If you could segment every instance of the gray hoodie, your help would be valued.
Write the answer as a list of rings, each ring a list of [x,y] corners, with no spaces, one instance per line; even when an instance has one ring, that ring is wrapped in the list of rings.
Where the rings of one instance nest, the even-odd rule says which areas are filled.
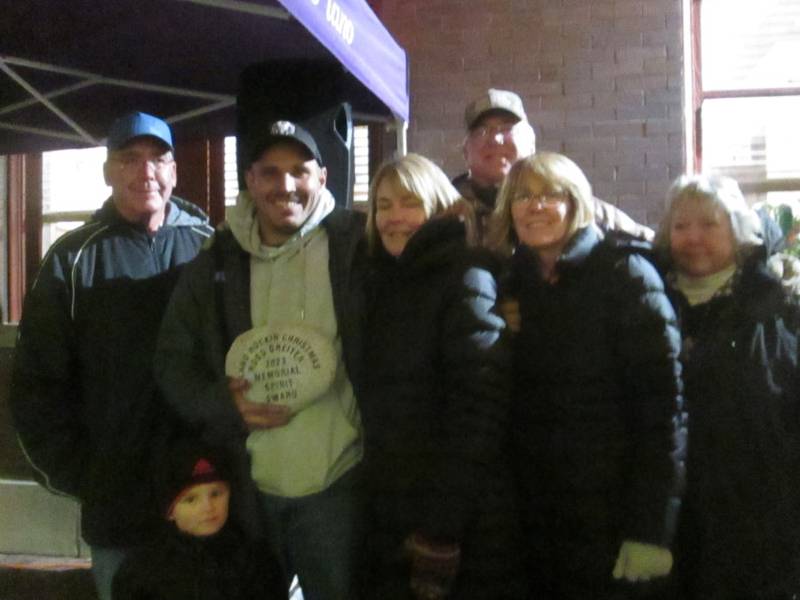
[[[250,254],[251,284],[251,315],[254,328],[265,326],[278,327],[300,322],[312,326],[331,341],[337,356],[336,372],[332,386],[311,404],[296,414],[286,426],[250,433],[247,446],[252,458],[252,475],[262,492],[287,497],[298,497],[323,491],[362,459],[361,421],[351,383],[346,374],[334,308],[329,269],[328,235],[320,223],[333,210],[335,202],[329,191],[323,188],[313,210],[299,231],[281,246],[271,247],[262,244],[255,206],[248,192],[241,192],[227,217],[232,233],[242,248]]]

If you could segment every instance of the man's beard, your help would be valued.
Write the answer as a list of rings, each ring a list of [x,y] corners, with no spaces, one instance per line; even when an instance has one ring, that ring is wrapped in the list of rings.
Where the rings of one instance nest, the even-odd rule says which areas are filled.
[[[301,207],[300,211],[302,218],[301,222],[296,224],[274,224],[273,226],[276,232],[279,232],[285,235],[290,235],[295,233],[302,228],[316,209],[319,202],[320,191],[308,195],[304,204],[302,197],[296,193],[287,194],[275,200],[275,202],[298,203]]]

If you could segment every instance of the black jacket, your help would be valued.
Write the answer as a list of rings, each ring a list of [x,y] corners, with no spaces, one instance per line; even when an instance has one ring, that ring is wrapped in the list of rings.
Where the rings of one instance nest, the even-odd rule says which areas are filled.
[[[789,598],[800,592],[798,565],[800,558],[800,387],[797,346],[800,327],[800,307],[765,266],[763,256],[755,256],[734,275],[732,293],[715,296],[708,302],[690,307],[681,292],[672,290],[684,338],[684,377],[687,405],[691,415],[687,472],[687,487],[677,547],[678,572],[686,577],[690,599]]]
[[[491,215],[494,210],[499,189],[495,186],[485,187],[479,186],[469,175],[469,173],[463,173],[452,179],[452,183],[463,199],[467,201],[475,213],[476,221],[476,233],[478,240],[486,240],[489,234]]]
[[[398,260],[382,251],[373,261],[368,284],[367,389],[362,405],[366,443],[365,458],[372,516],[369,557],[381,566],[369,569],[375,580],[369,588],[372,597],[408,598],[408,572],[391,568],[405,537],[417,530],[430,540],[461,544],[462,564],[452,598],[520,598],[524,578],[520,577],[517,508],[507,457],[510,349],[506,343],[503,320],[495,313],[496,287],[491,260],[466,248],[464,226],[453,217],[429,221],[415,233]]]
[[[122,219],[110,199],[88,223],[58,239],[47,254],[25,302],[16,345],[11,394],[11,406],[19,440],[39,482],[52,491],[76,497],[81,503],[83,536],[92,545],[132,545],[145,535],[152,511],[151,495],[146,486],[149,456],[155,428],[166,418],[153,396],[152,359],[161,318],[182,265],[192,259],[212,231],[204,214],[195,206],[172,197],[165,223],[154,236]]]
[[[534,579],[568,597],[585,597],[611,583],[611,574],[621,541],[628,539],[662,546],[670,544],[679,501],[681,476],[682,397],[678,357],[680,342],[673,311],[655,268],[636,251],[641,242],[620,242],[613,235],[602,242],[593,226],[577,231],[557,263],[558,282],[551,285],[541,279],[537,255],[525,247],[518,247],[513,258],[509,291],[519,299],[522,323],[515,347],[512,433],[515,444],[515,465],[523,492],[523,508]]]
[[[171,524],[167,524],[161,533],[146,545],[136,550],[124,561],[114,577],[112,589],[112,600],[287,600],[288,586],[278,565],[266,548],[259,548],[229,525],[213,536],[202,538],[182,534]]]
[[[250,255],[241,248],[228,228],[218,230],[210,247],[202,251],[181,277],[167,311],[159,338],[155,364],[156,377],[165,397],[184,423],[200,433],[207,443],[226,448],[240,459],[236,475],[249,481],[249,465],[245,443],[248,432],[240,415],[231,399],[224,367],[227,352],[235,337],[252,328],[250,301]],[[343,356],[348,375],[358,399],[362,384],[363,252],[364,215],[336,207],[321,223],[329,237],[329,268],[335,313],[342,342]],[[253,485],[250,492],[236,494],[244,505],[238,509],[248,531],[258,526]]]

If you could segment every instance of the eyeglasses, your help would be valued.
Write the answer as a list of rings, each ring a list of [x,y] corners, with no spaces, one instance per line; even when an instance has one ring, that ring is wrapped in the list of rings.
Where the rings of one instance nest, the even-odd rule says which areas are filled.
[[[555,193],[539,194],[537,195],[526,192],[522,192],[514,196],[512,200],[514,204],[529,206],[532,203],[538,203],[541,208],[552,208],[557,206],[562,203],[567,202],[569,196],[565,193]]]
[[[513,135],[515,124],[502,124],[504,125],[486,126],[480,126],[470,130],[469,135],[472,139],[483,141],[490,139],[495,138],[498,134],[502,136],[504,140],[511,138]]]
[[[163,156],[156,158],[147,158],[137,155],[126,155],[124,154],[110,159],[117,164],[123,170],[127,171],[136,170],[143,166],[152,166],[155,171],[163,171],[167,169],[174,163],[174,159],[168,156]]]

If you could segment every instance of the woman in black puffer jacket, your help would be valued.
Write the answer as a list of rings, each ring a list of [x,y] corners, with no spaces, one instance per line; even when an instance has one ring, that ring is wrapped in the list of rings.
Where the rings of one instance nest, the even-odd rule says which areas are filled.
[[[674,314],[656,270],[640,253],[647,249],[644,243],[618,238],[603,240],[593,224],[590,185],[577,165],[562,155],[542,152],[516,163],[500,191],[493,241],[498,250],[512,258],[506,294],[518,300],[521,321],[514,351],[512,426],[515,470],[521,487],[525,536],[533,598],[588,599],[626,598],[642,592],[632,584],[668,574],[672,563],[669,547],[679,502],[682,401],[678,354],[680,345]]]
[[[735,181],[724,177],[681,176],[668,192],[669,206],[656,243],[668,267],[668,281],[681,324],[686,402],[691,416],[686,492],[676,547],[677,572],[686,587],[685,596],[691,600],[790,599],[800,594],[798,563],[800,556],[800,385],[797,350],[800,315],[797,299],[784,290],[780,280],[767,269],[761,222],[757,214],[748,207]]]
[[[443,598],[500,600],[525,597],[519,550],[516,504],[505,448],[508,424],[509,349],[504,340],[504,322],[495,312],[496,287],[489,255],[468,249],[466,223],[454,214],[441,216],[459,197],[441,170],[424,157],[412,154],[383,166],[372,182],[367,232],[372,261],[368,289],[367,393],[361,403],[365,435],[365,458],[370,511],[365,596],[377,599]]]

